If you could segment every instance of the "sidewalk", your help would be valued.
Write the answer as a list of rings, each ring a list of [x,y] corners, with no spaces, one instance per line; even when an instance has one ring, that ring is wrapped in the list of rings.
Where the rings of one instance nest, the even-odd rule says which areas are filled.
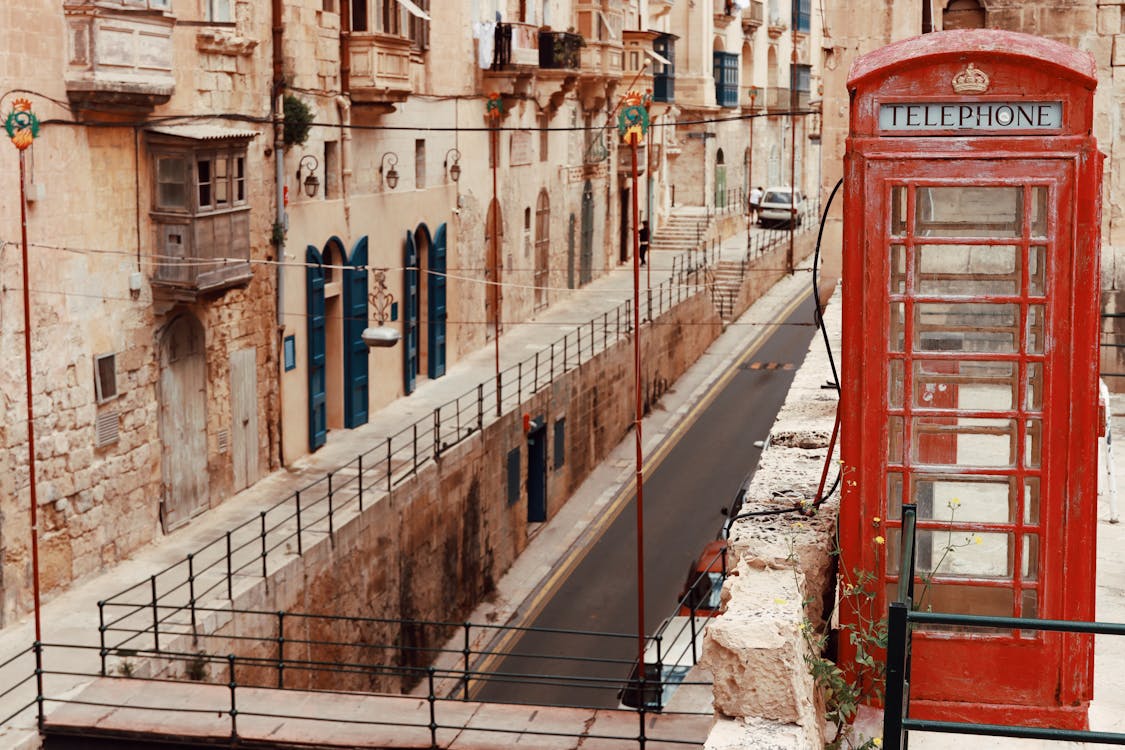
[[[44,603],[42,610],[43,642],[94,646],[76,670],[96,673],[98,634],[97,602],[185,558],[187,554],[224,535],[227,530],[250,519],[295,490],[349,462],[373,444],[431,413],[434,408],[469,392],[495,375],[494,349],[489,345],[453,365],[442,379],[421,382],[416,392],[372,414],[368,424],[356,429],[336,431],[321,450],[275,472],[118,565],[78,583]],[[588,479],[575,498],[562,507],[554,522],[539,529],[530,549],[500,582],[498,596],[487,607],[489,620],[506,621],[568,549],[581,544],[580,533],[598,514],[600,505],[632,478],[632,469],[622,469],[616,452]],[[624,264],[582,288],[574,291],[529,323],[510,325],[501,338],[501,369],[514,365],[596,315],[613,309],[632,296],[632,267]],[[722,372],[721,362],[737,345],[729,330],[677,385],[643,426],[648,451],[661,442],[690,406],[686,398]],[[0,632],[0,664],[29,648],[35,639],[31,616]],[[10,725],[0,729],[0,746],[36,746],[28,735],[34,724],[34,710],[28,710]],[[650,272],[653,287],[670,278],[675,253],[652,250],[642,285]],[[744,231],[725,240],[719,253],[724,260],[745,257],[747,239]],[[16,681],[26,679],[30,669],[0,668],[0,692]],[[806,287],[805,274],[799,274],[778,286],[791,288],[785,295]],[[49,683],[48,692],[56,696],[82,679],[74,678],[64,687],[57,678]],[[0,701],[5,716],[17,704]],[[54,670],[68,668],[56,660],[48,666]],[[762,315],[765,321],[771,316],[768,299]]]

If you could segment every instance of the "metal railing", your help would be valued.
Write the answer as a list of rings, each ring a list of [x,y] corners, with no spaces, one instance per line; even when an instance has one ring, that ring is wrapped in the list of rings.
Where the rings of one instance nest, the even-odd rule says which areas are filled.
[[[883,747],[887,750],[899,750],[908,747],[909,731],[936,732],[1075,742],[1093,742],[1115,745],[1125,745],[1125,733],[1062,729],[1045,727],[1005,725],[914,719],[909,717],[911,674],[912,625],[947,625],[1004,630],[1039,631],[1125,636],[1125,624],[926,612],[913,610],[913,589],[915,573],[915,540],[916,506],[906,503],[902,507],[902,546],[899,570],[910,573],[899,578],[898,600],[889,604],[885,703],[883,733]]]
[[[265,578],[295,552],[300,557],[312,540],[335,536],[336,530],[374,501],[392,495],[396,488],[445,452],[482,430],[496,415],[516,410],[530,397],[620,343],[628,341],[634,330],[631,298],[589,319],[540,351],[507,368],[458,397],[436,407],[426,416],[375,442],[373,447],[254,515],[178,561],[106,598],[99,607],[135,599],[140,591],[150,600],[131,614],[135,617],[150,617],[159,638],[162,606],[185,607],[194,613],[198,603],[210,597],[233,600],[236,581],[251,576]],[[700,243],[697,248],[673,258],[670,278],[641,293],[641,324],[650,323],[706,288],[702,281],[702,270],[718,261],[718,243]]]

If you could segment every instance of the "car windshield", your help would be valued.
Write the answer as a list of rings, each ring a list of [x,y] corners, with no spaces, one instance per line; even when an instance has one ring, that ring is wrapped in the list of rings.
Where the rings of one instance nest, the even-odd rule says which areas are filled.
[[[791,194],[786,191],[768,191],[762,200],[763,203],[774,203],[789,204],[791,201]]]

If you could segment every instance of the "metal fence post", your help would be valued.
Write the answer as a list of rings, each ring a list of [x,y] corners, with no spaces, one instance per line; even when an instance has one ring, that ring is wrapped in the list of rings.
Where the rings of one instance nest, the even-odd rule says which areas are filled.
[[[533,394],[539,390],[539,366],[540,352],[536,350],[534,358],[534,381],[532,389]]]
[[[363,512],[363,496],[364,492],[363,481],[362,453],[357,456],[357,488],[358,508],[359,512]]]
[[[277,636],[276,640],[277,646],[277,686],[280,690],[284,688],[284,671],[285,667],[284,652],[284,645],[285,641],[284,634],[284,623],[285,611],[277,611]]]
[[[263,578],[267,577],[267,555],[266,532],[266,511],[260,511],[260,541],[261,549],[260,554]]]
[[[392,464],[392,442],[389,436],[386,440],[386,480],[387,484],[386,489],[389,498],[393,489]]]
[[[517,403],[522,403],[523,399],[522,389],[523,371],[523,363],[521,360],[517,365]]]
[[[233,602],[232,579],[232,546],[231,531],[228,530],[225,535],[226,539],[226,578],[228,594],[228,599]]]
[[[44,726],[44,705],[45,701],[43,683],[42,644],[38,639],[33,645],[35,656],[36,698],[37,708],[37,725],[41,734]]]
[[[440,411],[440,407],[436,407],[433,412],[433,451],[434,459],[437,460],[440,456],[441,452],[440,441],[441,422]]]
[[[302,524],[301,515],[301,493],[298,489],[295,493],[295,511],[296,527],[297,548],[299,556],[303,555]],[[265,544],[263,538],[263,555],[265,552]],[[264,517],[263,519],[263,534],[264,532]],[[263,561],[263,570],[264,568],[264,559]]]
[[[160,652],[159,639],[159,620],[158,609],[157,588],[156,575],[150,576],[152,599],[153,621],[153,627],[154,649],[156,652]]]
[[[434,679],[435,670],[432,666],[427,668],[428,692],[427,699],[429,706],[429,727],[431,735],[431,748],[438,748],[436,732],[438,727],[436,721],[436,709],[435,705],[436,701]]]
[[[909,606],[907,602],[891,602],[889,609],[886,673],[886,698],[884,712],[883,737],[885,750],[902,750],[906,738],[902,725],[908,696],[907,677],[905,670],[909,650],[907,617]]]
[[[328,491],[327,495],[328,505],[328,522],[330,539],[334,538],[334,502],[333,479],[333,472],[328,472],[327,477]]]
[[[228,712],[231,718],[231,738],[235,740],[238,738],[237,725],[236,686],[236,679],[235,658],[235,654],[228,654],[227,658],[229,666],[229,680],[228,685],[230,692],[230,708]]]
[[[106,676],[106,661],[107,651],[105,643],[105,636],[106,628],[104,614],[105,600],[99,600],[97,604],[99,615],[99,647],[100,669],[100,676]]]
[[[478,412],[477,415],[477,430],[483,430],[484,397],[484,391],[483,390],[484,386],[482,382],[481,384],[478,384],[477,391]]]
[[[418,424],[416,422],[412,424],[412,443],[413,465],[413,473],[417,473],[419,463],[418,456]]]
[[[194,557],[193,553],[187,553],[188,575],[189,597],[190,618],[193,636],[197,635],[197,631],[195,590],[194,561]]]
[[[470,639],[470,633],[471,623],[467,621],[463,623],[464,635],[463,649],[464,663],[463,688],[463,700],[468,701],[470,690],[469,686],[470,674],[470,658],[471,654]]]

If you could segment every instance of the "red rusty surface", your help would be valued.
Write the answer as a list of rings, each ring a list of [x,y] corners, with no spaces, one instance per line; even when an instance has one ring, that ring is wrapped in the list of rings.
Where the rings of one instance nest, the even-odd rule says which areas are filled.
[[[1047,40],[1009,32],[974,30],[937,33],[891,45],[857,59],[850,74],[851,126],[845,158],[843,293],[842,454],[844,475],[840,516],[841,570],[845,586],[859,570],[874,572],[873,598],[842,597],[841,625],[859,627],[883,617],[898,576],[887,569],[887,544],[900,524],[886,508],[889,422],[894,415],[903,416],[905,449],[894,471],[906,477],[947,472],[1041,480],[1039,525],[1023,523],[1022,514],[1006,523],[957,523],[958,532],[1010,533],[1011,577],[970,578],[982,602],[989,589],[1010,589],[1019,608],[1023,591],[1035,591],[1038,618],[1094,620],[1098,406],[1099,240],[1102,157],[1091,134],[1096,68],[1087,54]],[[1037,441],[1043,455],[1038,469],[1019,458],[1011,469],[939,468],[957,448],[948,436],[922,434],[911,449],[911,416],[925,416],[924,408],[912,405],[912,376],[907,374],[902,408],[891,408],[888,400],[890,305],[897,301],[912,311],[916,290],[892,296],[889,240],[891,188],[899,185],[908,193],[925,186],[1008,186],[1045,186],[1048,191],[1044,355],[1010,354],[1019,374],[1015,391],[1021,401],[1006,409],[973,408],[972,418],[1025,420],[1028,411],[1021,408],[1028,362],[1043,362],[1042,439],[1018,431],[1016,440]],[[1025,631],[1018,634],[915,633],[911,716],[988,722],[1083,727],[1092,690],[1092,638]],[[1062,101],[1062,126],[1049,131],[958,131],[954,129],[881,133],[877,119],[881,103],[1041,102]],[[975,355],[964,352],[916,354],[904,346],[904,374],[916,360],[936,363],[932,370],[952,374]],[[1021,292],[1000,297],[986,292],[958,297],[957,302],[1010,303],[1021,309],[1018,330],[1024,330],[1030,305],[1026,268]],[[971,63],[990,77],[988,90],[972,94],[955,93],[950,82]],[[1039,535],[1037,581],[1020,577],[1021,531]],[[848,637],[840,637],[840,663],[854,662],[856,650]],[[925,408],[956,408],[955,389]],[[922,243],[909,228],[897,243],[913,248]],[[1011,241],[1025,256],[1033,242],[1026,236]],[[919,523],[944,538],[940,520]],[[902,333],[907,342],[914,336],[909,312]],[[938,428],[957,422],[947,414],[933,419]],[[980,353],[978,359],[996,361],[1005,357]]]

